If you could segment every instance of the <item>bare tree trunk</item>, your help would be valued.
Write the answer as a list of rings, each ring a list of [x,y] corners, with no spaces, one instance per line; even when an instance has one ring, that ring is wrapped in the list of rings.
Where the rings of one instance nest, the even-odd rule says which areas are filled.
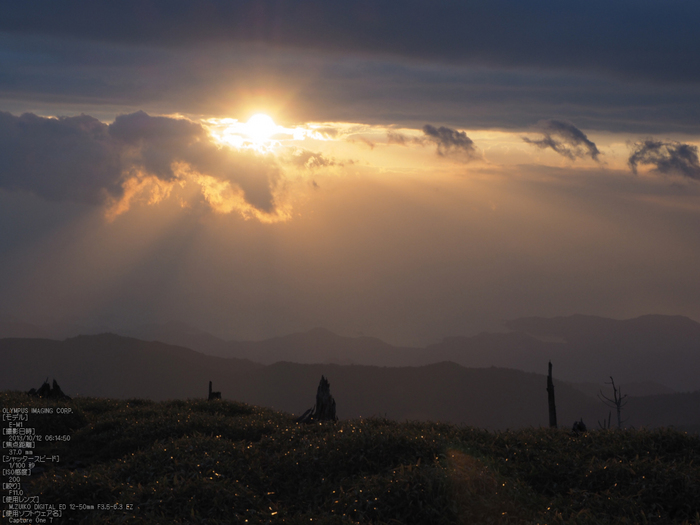
[[[552,375],[552,364],[550,360],[548,367],[547,390],[548,394],[549,416],[549,425],[553,428],[557,428],[557,422],[555,402],[554,388],[553,384]]]
[[[323,375],[317,389],[316,404],[312,408],[307,410],[305,413],[294,421],[304,423],[310,423],[316,421],[337,421],[336,410],[336,403],[330,393],[330,384]]]
[[[221,393],[219,392],[213,392],[212,389],[212,381],[209,381],[209,388],[208,401],[210,401],[216,399],[221,399]]]
[[[55,379],[53,379],[53,389],[48,381],[48,376],[47,378],[40,388],[37,390],[33,388],[26,394],[43,398],[56,399],[70,400],[71,398],[62,392],[60,387]]]
[[[615,387],[614,383],[611,376],[611,382],[613,387],[617,414],[618,424],[618,429],[622,428],[621,410],[622,406],[622,398],[621,391]]]
[[[333,421],[337,420],[336,413],[336,403],[330,393],[330,385],[326,378],[323,375],[322,377],[317,390],[316,403],[317,410],[315,415],[316,419],[323,421]]]

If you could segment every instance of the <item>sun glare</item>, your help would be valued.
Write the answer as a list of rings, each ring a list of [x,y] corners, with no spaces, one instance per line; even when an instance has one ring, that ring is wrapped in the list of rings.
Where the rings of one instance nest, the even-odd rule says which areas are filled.
[[[246,132],[253,140],[261,142],[268,140],[276,133],[278,127],[274,122],[272,118],[265,114],[259,113],[250,117],[246,124]]]
[[[275,123],[272,117],[264,113],[256,113],[245,122],[232,118],[211,118],[204,121],[213,139],[220,143],[240,149],[252,149],[264,154],[273,153],[281,146],[292,142],[302,141],[309,139],[316,141],[323,141],[338,140],[337,123],[308,123],[304,125],[288,128]]]
[[[270,116],[262,113],[257,113],[250,117],[247,122],[241,122],[236,119],[210,119],[209,123],[215,126],[211,129],[213,137],[218,141],[240,149],[254,149],[261,153],[269,153],[280,144],[278,140],[273,139],[274,135],[283,134],[289,131],[276,124]]]

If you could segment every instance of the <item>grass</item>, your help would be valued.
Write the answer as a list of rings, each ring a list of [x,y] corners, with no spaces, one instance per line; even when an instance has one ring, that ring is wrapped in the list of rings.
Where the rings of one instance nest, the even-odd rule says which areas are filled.
[[[700,525],[700,437],[668,429],[654,430],[595,431],[574,436],[563,430],[527,429],[494,433],[474,428],[435,423],[397,422],[376,418],[309,425],[298,425],[289,414],[229,401],[180,400],[164,402],[79,398],[64,402],[39,400],[17,392],[1,392],[2,407],[72,407],[71,415],[30,416],[28,426],[37,428],[37,434],[70,434],[70,441],[43,442],[34,453],[61,456],[58,464],[44,463],[45,471],[24,484],[25,493],[38,496],[42,503],[133,505],[133,510],[74,510],[52,523],[119,524],[227,524],[231,523],[348,524],[566,523],[571,524],[642,523],[680,523]]]

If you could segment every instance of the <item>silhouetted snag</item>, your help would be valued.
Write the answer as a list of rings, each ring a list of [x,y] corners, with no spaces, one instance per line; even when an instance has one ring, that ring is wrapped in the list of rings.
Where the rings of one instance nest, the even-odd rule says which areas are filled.
[[[295,422],[309,422],[309,419],[311,414],[315,408],[315,404],[313,407],[305,411],[299,418],[295,419]]]
[[[582,419],[581,417],[580,421],[578,421],[574,422],[572,429],[572,433],[577,436],[581,433],[587,432],[587,428]]]
[[[51,399],[55,399],[70,400],[71,398],[64,393],[62,391],[55,379],[53,379],[53,386],[49,385],[48,376],[45,381],[39,389],[37,390],[33,388],[28,391],[27,394],[37,397]]]
[[[212,389],[212,381],[209,381],[209,388],[208,401],[210,401],[216,399],[221,399],[221,392],[213,392]]]
[[[322,376],[317,390],[316,403],[312,408],[307,411],[294,421],[304,423],[309,423],[317,421],[337,421],[336,410],[336,403],[330,393],[330,385],[326,378]]]
[[[552,365],[551,360],[548,365],[547,391],[548,393],[549,417],[549,424],[551,428],[557,428],[557,422],[555,402],[554,388],[553,384],[552,375]]]
[[[599,427],[604,430],[606,430],[610,429],[611,417],[611,412],[609,412],[607,423],[606,423],[604,419],[602,425],[600,421],[598,421],[598,423]]]
[[[607,406],[611,408],[616,408],[618,423],[618,428],[621,428],[622,424],[621,413],[622,408],[626,405],[626,402],[622,403],[627,396],[627,395],[622,396],[620,388],[616,388],[612,376],[610,376],[611,382],[605,384],[611,384],[613,388],[614,394],[614,399],[610,399],[601,392],[598,396],[603,402]],[[608,422],[608,429],[610,426],[610,416]]]
[[[52,389],[51,393],[54,398],[63,399],[71,399],[67,395],[63,393],[60,387],[55,379],[53,379],[53,382]]]
[[[326,378],[322,376],[319,386],[317,390],[316,403],[317,409],[315,417],[319,420],[337,420],[336,413],[336,403],[330,393],[330,385]]]
[[[51,394],[51,387],[48,381],[48,376],[47,378],[40,388],[37,390],[33,389],[29,391],[31,395],[33,390],[35,396],[43,398],[48,398]]]

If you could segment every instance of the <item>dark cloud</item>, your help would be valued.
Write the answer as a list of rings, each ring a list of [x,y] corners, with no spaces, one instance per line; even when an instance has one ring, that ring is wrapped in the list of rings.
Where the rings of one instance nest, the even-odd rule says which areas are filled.
[[[398,132],[392,131],[387,131],[387,144],[396,144],[402,146],[408,146],[412,144],[424,146],[430,144],[437,144],[437,154],[441,156],[447,156],[453,154],[458,154],[465,155],[469,158],[473,158],[477,156],[477,151],[472,140],[463,132],[443,126],[438,128],[429,124],[425,124],[422,129],[424,137],[411,137]]]
[[[631,170],[636,173],[638,164],[654,166],[657,171],[664,174],[678,174],[691,179],[700,180],[700,165],[697,146],[673,141],[669,142],[658,141],[651,139],[634,144],[635,148],[628,161]]]
[[[360,142],[366,145],[372,150],[374,149],[375,145],[375,143],[369,139],[361,135],[353,135],[346,139],[350,142],[354,143],[359,141]]]
[[[311,170],[324,167],[337,166],[343,166],[343,164],[338,162],[333,158],[324,157],[322,153],[318,152],[314,152],[300,148],[296,148],[287,159],[292,164],[298,167],[302,167]]]
[[[0,188],[29,191],[49,200],[67,200],[94,203],[102,202],[108,194],[119,196],[122,190],[120,184],[123,167],[121,161],[122,148],[110,134],[108,126],[90,116],[64,117],[56,119],[43,118],[29,113],[17,117],[5,112],[0,112]]]
[[[150,116],[142,111],[128,115],[119,115],[109,127],[110,136],[117,140],[122,144],[136,148],[137,155],[130,160],[136,161],[148,172],[155,175],[163,180],[172,180],[175,176],[172,170],[172,163],[177,159],[191,161],[191,150],[196,142],[207,142],[206,132],[202,126],[189,120]]]
[[[556,152],[571,159],[580,158],[588,156],[597,161],[600,153],[595,144],[587,138],[585,134],[571,123],[554,120],[540,120],[534,128],[543,134],[543,138],[538,140],[523,137],[523,141],[537,146],[542,149],[551,148]]]
[[[404,146],[408,143],[410,139],[406,136],[400,133],[396,132],[389,131],[387,134],[387,144],[396,144]]]
[[[279,176],[276,163],[252,153],[219,146],[211,141],[206,131],[200,124],[184,119],[150,116],[143,112],[119,116],[109,126],[90,116],[47,118],[28,113],[17,117],[5,112],[0,113],[0,189],[29,191],[49,200],[64,200],[99,204],[122,196],[126,180],[138,174],[153,176],[167,183],[179,177],[173,172],[173,163],[184,162],[199,173],[236,184],[241,188],[248,203],[259,210],[270,213],[276,208],[272,191]]]
[[[110,132],[114,137],[136,149],[124,151],[127,162],[139,165],[149,173],[163,180],[173,180],[172,164],[179,161],[184,162],[200,173],[238,185],[244,192],[246,201],[257,209],[267,213],[274,212],[275,204],[272,190],[279,176],[277,166],[269,158],[259,156],[249,151],[242,151],[220,146],[211,141],[206,131],[200,124],[184,119],[177,119],[166,117],[152,117],[141,111],[133,114],[117,117],[110,127]]]
[[[426,122],[437,122],[460,129],[525,129],[544,115],[560,115],[583,129],[621,131],[657,136],[664,133],[700,133],[700,84],[627,82],[623,79],[594,75],[563,68],[558,71],[529,68],[510,69],[442,64],[425,65],[387,56],[345,59],[336,56],[291,48],[282,49],[229,43],[183,49],[171,47],[125,46],[111,42],[99,42],[0,32],[0,109],[19,114],[28,111],[40,114],[92,115],[105,122],[114,120],[115,114],[143,109],[152,114],[171,114],[242,117],[254,106],[272,112],[281,97],[260,98],[256,91],[278,94],[286,93],[294,99],[284,110],[286,122],[360,122],[364,124],[396,124],[403,128],[418,128]],[[332,139],[334,130],[330,124],[319,133]]]
[[[458,152],[465,153],[470,157],[476,156],[476,149],[472,140],[467,136],[465,132],[461,132],[444,126],[437,128],[431,125],[425,124],[422,129],[428,140],[437,144],[437,153],[441,156],[445,156],[449,154]]]
[[[403,146],[418,142],[423,143],[421,139],[412,138],[398,132],[388,131],[387,134],[387,144],[395,144]]]
[[[386,0],[335,2],[319,0],[261,0],[189,2],[126,0],[115,2],[108,0],[21,1],[7,2],[0,18],[0,31],[156,46],[187,46],[207,42],[264,43],[279,47],[293,47],[335,52],[393,55],[423,60],[516,67],[527,66],[603,71],[616,75],[661,80],[700,81],[700,58],[697,25],[700,14],[700,3],[690,1],[659,2],[655,0],[590,0],[586,3],[541,1],[524,4],[517,0],[492,0],[488,2],[458,2],[447,0]]]

